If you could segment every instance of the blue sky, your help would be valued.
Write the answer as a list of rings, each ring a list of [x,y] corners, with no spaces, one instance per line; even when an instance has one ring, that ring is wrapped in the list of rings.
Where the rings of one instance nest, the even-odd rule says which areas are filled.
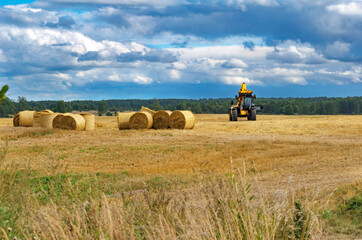
[[[326,96],[331,97],[362,96],[362,1],[328,0],[199,0],[38,0],[32,1],[0,0],[0,84],[10,85],[8,96],[13,99],[22,96],[32,100],[58,99],[71,100],[75,99],[180,98],[209,98],[234,97],[243,81],[260,97],[301,97]]]

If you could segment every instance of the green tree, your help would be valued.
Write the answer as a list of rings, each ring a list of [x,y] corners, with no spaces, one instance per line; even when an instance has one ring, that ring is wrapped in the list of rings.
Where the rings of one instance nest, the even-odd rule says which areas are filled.
[[[330,115],[334,115],[338,113],[338,108],[337,104],[333,101],[334,102],[329,101],[331,102],[327,102],[325,106],[326,112],[326,114]]]
[[[292,105],[289,104],[285,106],[284,109],[284,114],[289,115],[293,115],[294,114],[294,110],[292,106]]]
[[[178,104],[177,108],[180,110],[186,110],[187,108],[186,102],[184,101],[182,101],[182,102]]]
[[[107,112],[108,108],[107,103],[103,100],[99,102],[98,107],[98,112],[99,116],[101,116]]]
[[[28,102],[25,97],[20,97],[19,95],[18,100],[18,110],[21,111],[30,109],[30,106]]]
[[[56,107],[55,108],[55,112],[58,112],[63,113],[67,112],[67,109],[64,101],[57,101]]]
[[[38,102],[36,102],[35,105],[35,110],[38,111],[44,110],[43,106]]]
[[[160,111],[161,110],[161,106],[159,100],[155,99],[154,98],[154,103],[152,104],[150,108],[155,111]]]
[[[293,112],[296,114],[300,114],[300,107],[298,105],[294,104],[293,107]]]

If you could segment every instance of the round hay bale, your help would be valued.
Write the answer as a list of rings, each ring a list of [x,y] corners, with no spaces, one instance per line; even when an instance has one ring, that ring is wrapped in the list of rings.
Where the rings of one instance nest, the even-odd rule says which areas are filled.
[[[130,124],[129,126],[130,118],[136,113],[134,112],[128,112],[124,113],[118,112],[117,120],[118,126],[118,127],[120,130],[125,129],[130,129]]]
[[[40,113],[55,113],[53,111],[46,109],[39,112]]]
[[[53,129],[53,122],[54,118],[58,116],[60,114],[58,113],[51,113],[47,114],[45,113],[41,115],[41,127],[44,128],[49,129]]]
[[[33,125],[34,116],[36,112],[34,111],[21,111],[19,114],[19,126],[26,127],[32,127]]]
[[[172,112],[170,111],[157,111],[153,117],[153,122],[154,120],[153,127],[156,129],[167,129],[170,125],[170,116]]]
[[[139,112],[134,114],[130,117],[129,124],[130,128],[133,129],[148,129],[152,127],[153,125],[153,118],[151,114],[147,112]]]
[[[87,131],[91,131],[95,130],[95,115],[88,113],[80,113],[79,115],[83,116],[85,120],[85,129],[83,129]]]
[[[142,106],[140,112],[147,112],[151,114],[153,117],[155,115],[156,111],[154,111],[146,107]]]
[[[61,121],[64,116],[71,115],[71,113],[65,113],[63,114],[58,114],[53,120],[53,128],[57,128],[61,129],[62,128]]]
[[[33,125],[33,127],[42,127],[42,125],[41,121],[42,115],[46,114],[50,114],[49,113],[41,111],[42,112],[36,112],[34,116]]]
[[[13,118],[13,125],[14,127],[18,127],[19,125],[19,114],[16,114]]]
[[[194,127],[195,123],[195,118],[192,112],[190,111],[175,111],[171,114],[170,119],[170,126],[171,128],[182,129],[191,129]]]
[[[62,117],[60,121],[60,128],[63,129],[70,130],[74,130],[81,131],[85,129],[85,120],[83,116],[75,114],[70,114]]]

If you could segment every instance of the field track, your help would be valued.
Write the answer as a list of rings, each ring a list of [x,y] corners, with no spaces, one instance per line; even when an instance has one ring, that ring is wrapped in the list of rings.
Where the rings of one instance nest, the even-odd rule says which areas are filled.
[[[125,171],[135,175],[156,175],[181,176],[217,174],[224,175],[231,171],[231,157],[233,167],[243,169],[244,164],[249,175],[257,177],[265,188],[274,188],[279,185],[291,184],[296,188],[333,188],[337,186],[361,180],[362,172],[362,116],[258,116],[256,123],[242,119],[237,122],[228,122],[228,115],[196,115],[196,124],[194,130],[118,130],[116,117],[96,117],[96,131],[82,132],[58,130],[50,131],[34,128],[12,128],[12,119],[0,119],[0,139],[8,139],[9,147],[6,162],[18,164],[20,168],[29,168],[47,172],[54,164],[61,163],[66,172],[101,172],[114,173]]]

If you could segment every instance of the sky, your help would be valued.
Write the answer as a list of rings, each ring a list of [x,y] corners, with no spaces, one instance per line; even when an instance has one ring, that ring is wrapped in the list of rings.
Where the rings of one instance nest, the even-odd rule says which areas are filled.
[[[320,96],[335,97],[361,96],[362,90],[362,1],[328,0],[147,0],[0,0],[0,85],[8,84],[10,88],[8,95],[12,100],[24,95],[28,100],[127,99],[180,98],[233,98],[243,82],[259,97],[316,97]]]

